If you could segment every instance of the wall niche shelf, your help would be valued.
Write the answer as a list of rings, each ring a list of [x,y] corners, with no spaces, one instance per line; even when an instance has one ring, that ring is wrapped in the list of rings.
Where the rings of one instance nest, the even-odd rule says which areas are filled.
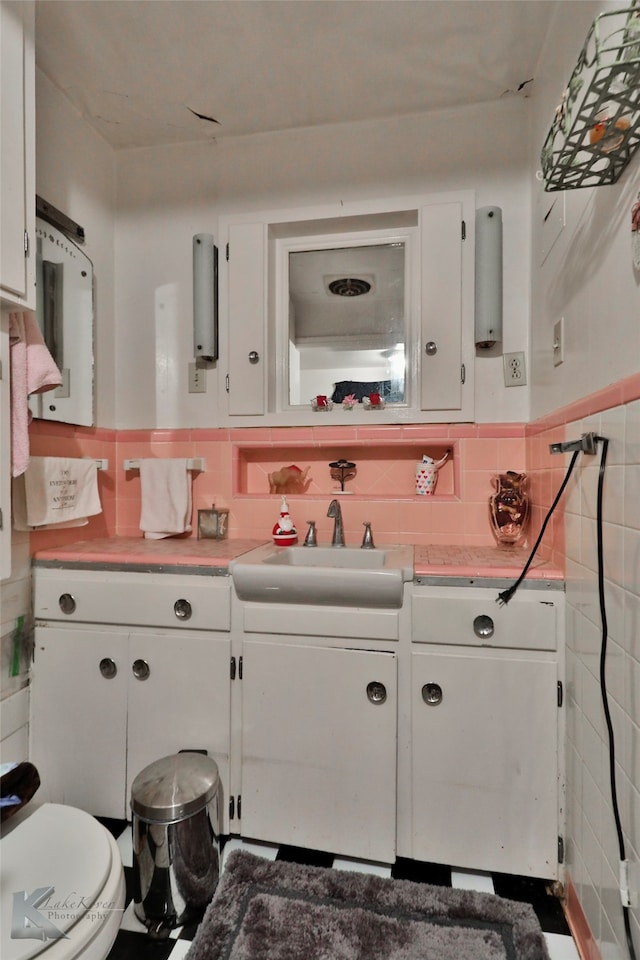
[[[599,15],[593,22],[542,149],[541,160],[545,190],[549,192],[610,184],[617,182],[640,142],[640,7],[637,0],[632,5]]]
[[[304,470],[308,467],[308,485],[304,493],[288,495],[293,499],[336,496],[341,484],[331,477],[330,463],[343,459],[356,463],[355,476],[345,482],[345,495],[361,499],[384,499],[430,501],[434,496],[415,495],[415,467],[425,453],[437,461],[450,449],[452,455],[439,471],[435,497],[442,499],[455,499],[459,489],[457,444],[454,440],[429,440],[427,441],[357,441],[317,445],[312,444],[236,445],[234,449],[234,496],[268,497],[277,498],[279,494],[270,494],[268,474],[293,464]]]

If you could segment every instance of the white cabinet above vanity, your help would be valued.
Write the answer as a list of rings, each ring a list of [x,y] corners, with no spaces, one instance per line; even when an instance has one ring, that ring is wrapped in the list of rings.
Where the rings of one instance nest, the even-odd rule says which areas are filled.
[[[473,360],[474,193],[465,192],[369,202],[350,202],[316,208],[249,214],[220,218],[220,237],[227,256],[221,275],[221,371],[227,365],[220,405],[236,423],[342,425],[357,422],[446,422],[472,420],[474,407]],[[326,396],[328,403],[313,410],[312,399]],[[379,394],[382,404],[366,405],[370,395]],[[342,404],[345,396],[355,396],[355,405]]]

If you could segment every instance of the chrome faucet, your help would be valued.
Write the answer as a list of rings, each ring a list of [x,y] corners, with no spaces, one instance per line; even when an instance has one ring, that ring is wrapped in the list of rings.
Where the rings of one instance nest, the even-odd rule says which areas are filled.
[[[345,542],[341,506],[337,499],[331,501],[327,514],[327,517],[334,519],[334,530],[332,540],[332,546],[340,547],[345,546]]]

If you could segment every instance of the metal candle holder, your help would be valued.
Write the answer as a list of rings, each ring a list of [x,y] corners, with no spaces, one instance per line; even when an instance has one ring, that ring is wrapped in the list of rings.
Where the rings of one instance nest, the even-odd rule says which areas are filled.
[[[344,492],[345,481],[354,477],[356,472],[356,464],[345,459],[341,459],[337,461],[329,463],[331,470],[331,478],[340,482],[341,492]]]

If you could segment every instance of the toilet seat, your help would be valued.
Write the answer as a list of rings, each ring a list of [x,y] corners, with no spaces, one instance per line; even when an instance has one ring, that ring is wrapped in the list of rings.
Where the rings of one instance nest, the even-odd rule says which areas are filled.
[[[114,839],[100,823],[84,811],[57,804],[46,803],[33,809],[28,806],[0,841],[0,892],[3,960],[29,960],[36,957],[46,960],[68,960],[76,956],[104,958],[119,928],[124,904],[124,877],[118,849]],[[53,891],[37,911],[66,936],[43,941],[31,938],[11,938],[11,930],[14,893],[23,892],[27,899],[38,889],[53,887]]]

